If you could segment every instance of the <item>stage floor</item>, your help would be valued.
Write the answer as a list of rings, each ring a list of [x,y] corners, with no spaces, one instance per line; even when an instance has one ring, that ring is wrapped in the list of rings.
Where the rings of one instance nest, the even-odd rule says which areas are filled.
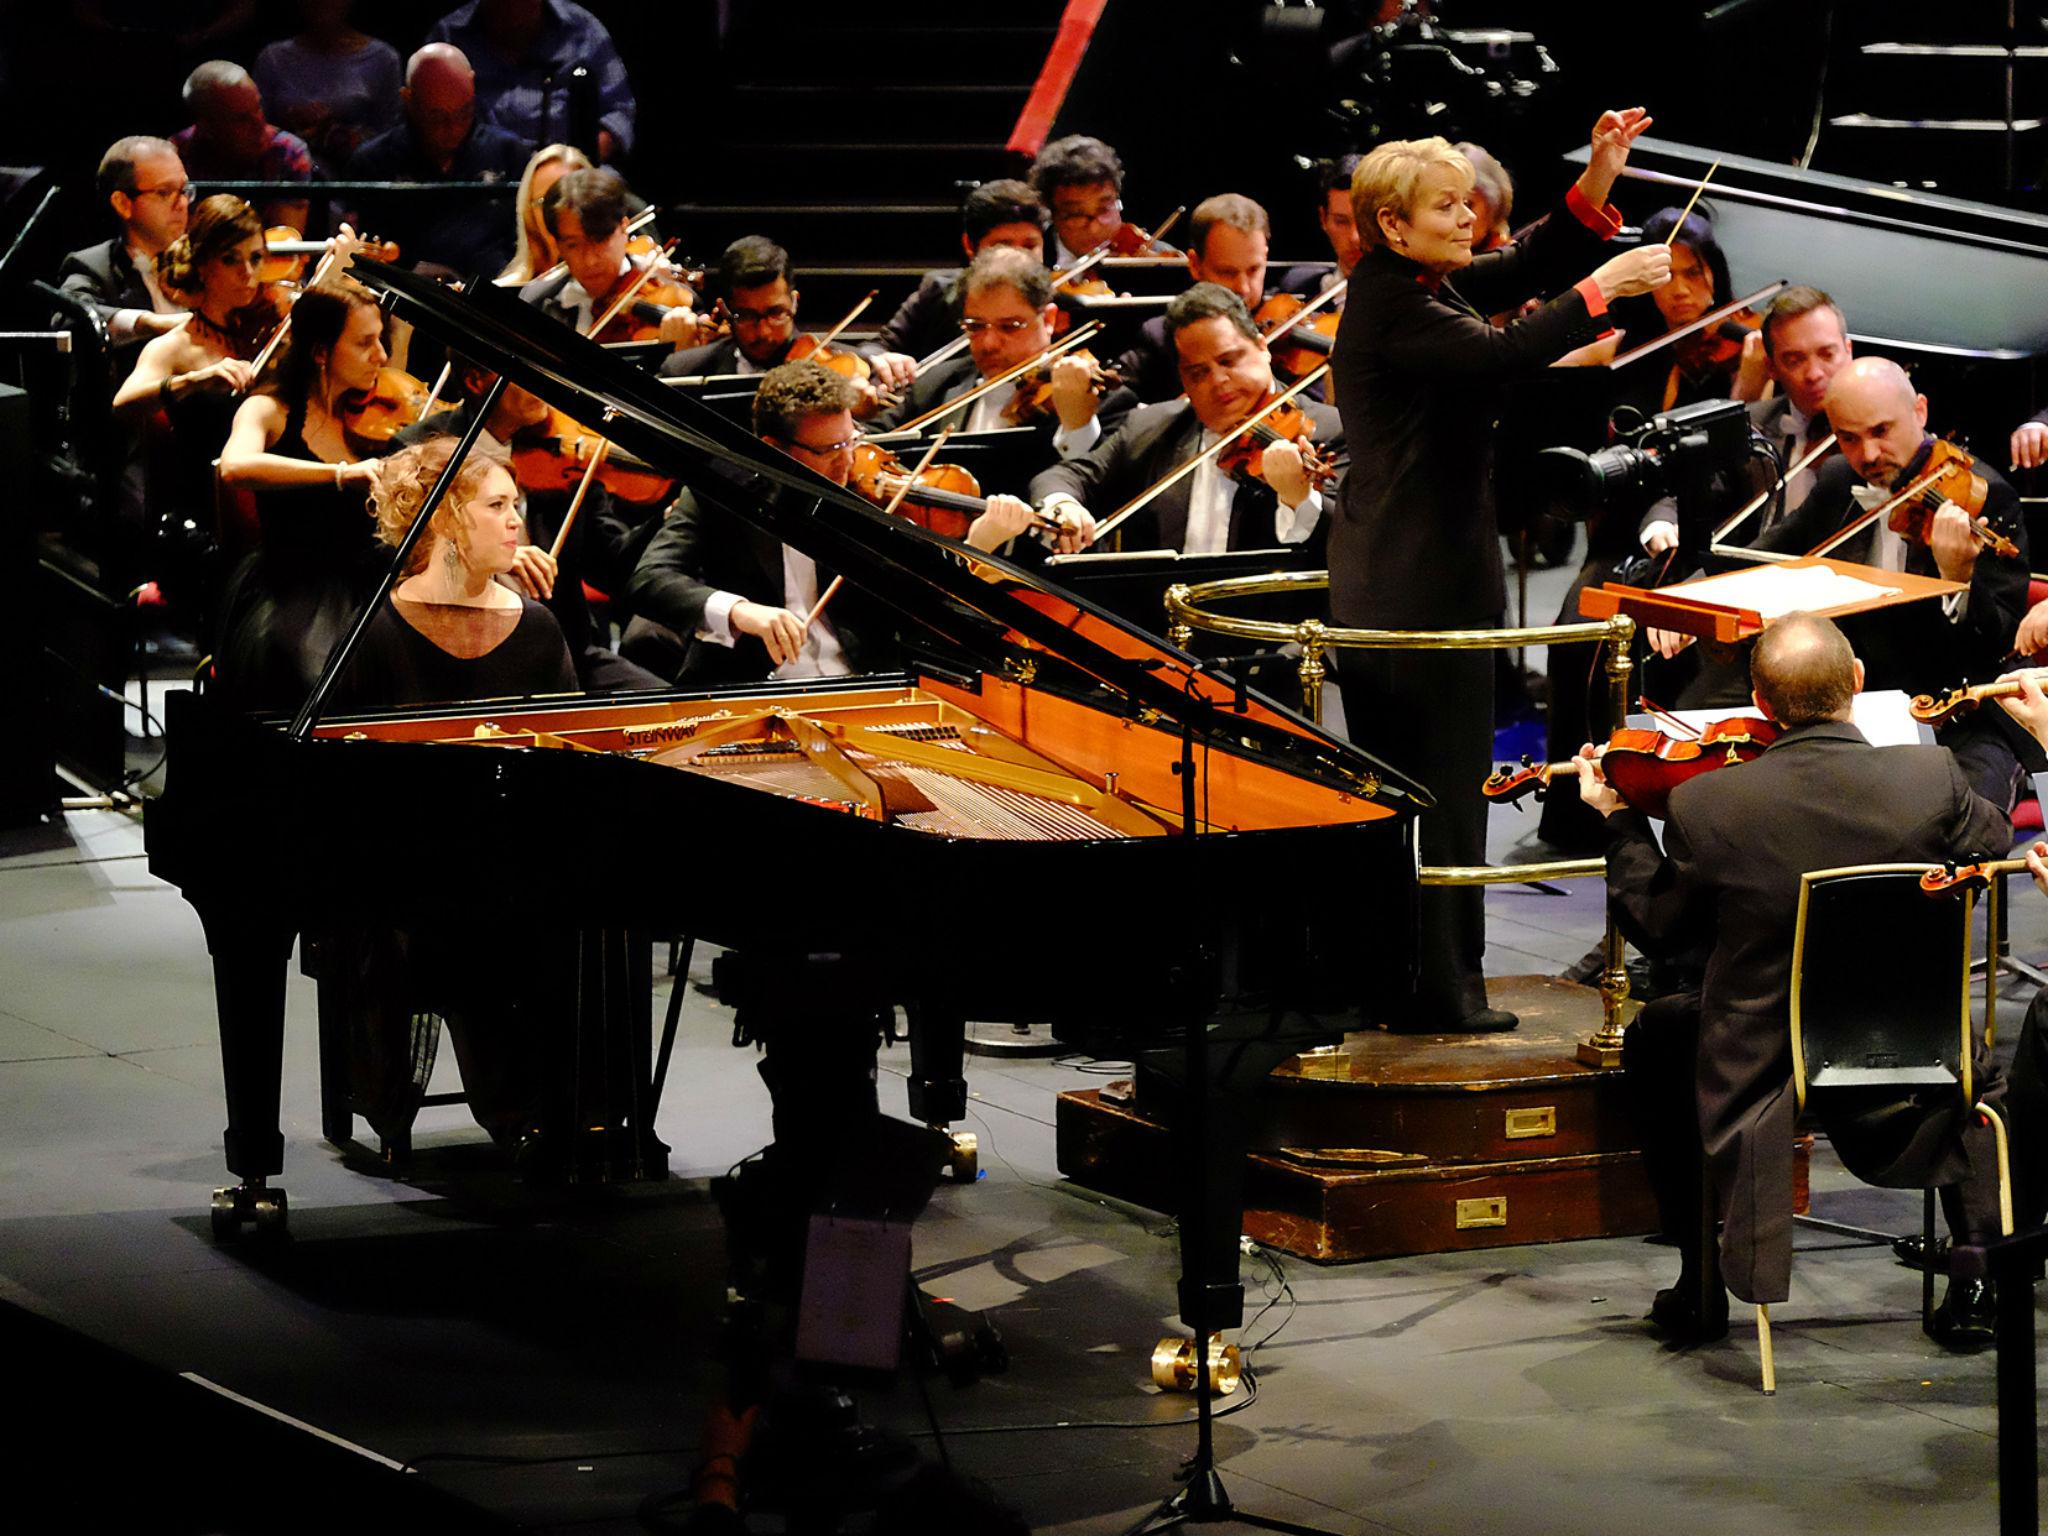
[[[147,875],[135,821],[101,811],[70,816],[67,836],[0,858],[0,1295],[173,1372],[189,1372],[402,1463],[439,1488],[537,1530],[629,1531],[643,1496],[683,1484],[695,1455],[722,1285],[721,1230],[703,1183],[765,1140],[768,1104],[749,1053],[728,1047],[729,1015],[701,991],[710,957],[698,954],[660,1132],[674,1147],[673,1182],[536,1205],[511,1184],[461,1108],[424,1112],[417,1179],[402,1185],[350,1166],[318,1137],[311,982],[291,980],[284,1109],[293,1241],[278,1255],[214,1245],[205,1221],[223,1121],[209,969],[196,920],[179,895]],[[1855,1533],[1994,1526],[1993,1361],[1942,1353],[1917,1328],[1918,1280],[1882,1250],[1802,1231],[1791,1302],[1777,1310],[1778,1397],[1759,1395],[1751,1336],[1688,1352],[1664,1348],[1642,1318],[1675,1266],[1670,1250],[1637,1240],[1593,1241],[1323,1268],[1292,1259],[1244,1266],[1254,1308],[1258,1401],[1231,1400],[1217,1436],[1226,1483],[1241,1506],[1350,1532],[1449,1533],[1746,1529]],[[1044,1531],[1118,1531],[1166,1490],[1192,1442],[1187,1400],[1149,1388],[1148,1350],[1172,1325],[1176,1251],[1166,1219],[1067,1186],[1053,1168],[1054,1093],[1102,1082],[1101,1064],[970,1060],[984,1179],[941,1191],[916,1228],[914,1264],[927,1290],[993,1314],[1014,1355],[1009,1374],[933,1395],[950,1454]],[[1595,941],[1600,896],[1584,881],[1552,896],[1516,886],[1491,892],[1492,967],[1500,973],[1555,972]],[[1915,1226],[1918,1197],[1855,1186],[1822,1148],[1814,1169],[1818,1213],[1891,1230]],[[908,1386],[862,1399],[871,1420],[931,1442],[921,1401]],[[2048,951],[2048,905],[2025,891],[2013,918],[2020,953]],[[885,1056],[884,1105],[901,1113],[903,1054]],[[1530,823],[1499,812],[1496,856]]]

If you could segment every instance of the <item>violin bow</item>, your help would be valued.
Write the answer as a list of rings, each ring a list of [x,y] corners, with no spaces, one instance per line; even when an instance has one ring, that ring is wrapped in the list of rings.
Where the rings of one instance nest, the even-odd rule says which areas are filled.
[[[1277,326],[1264,338],[1269,347],[1299,325],[1312,314],[1342,296],[1348,285],[1348,277],[1333,285],[1314,300],[1305,304]]]
[[[1191,473],[1203,463],[1237,442],[1267,417],[1277,412],[1297,395],[1317,382],[1331,369],[1329,363],[1322,363],[1213,444],[1192,456],[1124,505],[1096,528],[1093,542],[1099,544],[1120,525],[1164,491]]]
[[[1855,534],[1889,514],[1938,482],[1950,471],[1951,465],[1944,466],[1924,475],[1903,490],[1896,492],[1874,508],[1868,510],[1836,532],[1809,553],[1809,557],[1817,557],[1829,553]]]
[[[679,242],[679,237],[670,239],[637,271],[635,277],[604,311],[601,317],[590,326],[587,335],[596,336],[615,318],[667,260]]]
[[[919,476],[927,469],[952,433],[953,429],[950,425],[936,435],[918,462],[883,509],[884,515],[893,515],[915,485]],[[804,633],[808,633],[846,579],[842,573],[832,579],[804,619]]]
[[[848,311],[845,316],[818,341],[813,356],[823,351],[867,309],[878,295],[879,290],[870,290],[868,294]]]
[[[609,438],[599,438],[548,552],[551,558],[558,560],[596,474],[608,455],[612,446]]]
[[[1795,557],[1774,552],[1753,550],[1740,546],[1724,546],[1724,541],[1731,532],[1759,510],[1790,480],[1810,467],[1835,446],[1836,436],[1831,432],[1798,458],[1783,472],[1777,483],[1760,492],[1712,533],[1708,544],[1711,553],[1774,561],[1790,560]]]
[[[1789,279],[1780,279],[1752,293],[1711,310],[1695,321],[1671,331],[1620,354],[1603,366],[1610,370],[1616,370],[1627,366],[1646,356],[1720,322],[1741,310],[1754,308],[1759,302],[1772,297],[1789,285]]]
[[[1090,322],[1070,330],[1067,336],[1030,358],[892,430],[889,437],[912,431],[932,421],[954,413],[996,389],[1091,339],[1102,328],[1098,322]]]
[[[444,362],[442,369],[431,387],[417,419],[424,422],[437,406],[443,389],[450,378],[452,367],[452,359]]]
[[[291,312],[288,308],[252,363],[250,378],[252,383],[260,376],[278,347],[289,332]],[[316,286],[336,259],[338,238],[328,241],[326,252],[315,266],[312,277],[298,290],[302,293]]]

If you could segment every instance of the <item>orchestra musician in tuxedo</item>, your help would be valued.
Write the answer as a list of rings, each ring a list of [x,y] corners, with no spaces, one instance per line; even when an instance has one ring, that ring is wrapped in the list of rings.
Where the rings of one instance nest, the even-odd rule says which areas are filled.
[[[542,217],[566,269],[561,275],[536,277],[518,291],[521,300],[586,335],[624,289],[634,281],[639,271],[627,254],[626,224],[633,207],[632,194],[616,172],[602,168],[570,170],[554,182],[541,202]],[[700,334],[700,318],[689,306],[671,307],[660,321],[659,338],[677,348],[695,345]]]
[[[1497,625],[1506,602],[1491,481],[1491,431],[1503,386],[1599,336],[1611,300],[1653,289],[1669,277],[1669,250],[1648,245],[1602,261],[1602,242],[1621,226],[1606,198],[1648,116],[1633,109],[1603,114],[1594,127],[1590,160],[1558,211],[1508,248],[1474,258],[1471,165],[1442,139],[1382,144],[1360,162],[1353,184],[1354,211],[1365,250],[1353,275],[1333,357],[1332,393],[1354,456],[1329,533],[1331,617],[1340,625],[1385,629],[1465,629]],[[1428,783],[1438,800],[1418,828],[1422,858],[1427,864],[1484,864],[1487,804],[1478,792],[1492,761],[1494,659],[1482,651],[1345,652],[1340,670],[1345,714],[1352,739]],[[1512,1012],[1488,1007],[1483,977],[1484,903],[1478,888],[1435,888],[1422,891],[1421,956],[1416,992],[1382,1009],[1387,1026],[1422,1032],[1504,1030],[1518,1023]],[[1540,293],[1556,296],[1501,328],[1486,319]]]
[[[188,311],[158,279],[157,257],[187,231],[192,189],[177,151],[167,140],[134,134],[116,141],[103,155],[96,176],[95,189],[118,223],[119,231],[107,240],[66,254],[60,269],[59,286],[95,307],[105,323],[112,352],[112,381],[116,386],[133,366],[141,346],[152,337],[177,327]]]
[[[1048,211],[1054,242],[1049,264],[1062,271],[1116,236],[1125,221],[1122,194],[1124,167],[1115,150],[1102,140],[1086,135],[1069,135],[1046,144],[1035,158],[1027,179]]]
[[[969,263],[985,248],[1011,247],[1042,263],[1045,251],[1046,210],[1033,189],[1023,181],[999,179],[977,185],[963,201],[961,247]],[[877,339],[882,348],[920,360],[956,338],[963,309],[964,267],[927,270],[918,285],[879,332]]]
[[[1192,283],[1215,283],[1238,295],[1248,311],[1256,311],[1266,296],[1270,219],[1262,206],[1241,194],[1225,193],[1203,200],[1191,214],[1186,255]],[[1146,403],[1171,400],[1180,394],[1179,360],[1169,335],[1164,314],[1147,319],[1140,328],[1137,341],[1120,356],[1116,366],[1128,386]]]
[[[1667,1230],[1681,1242],[1680,1283],[1656,1297],[1650,1316],[1664,1331],[1693,1341],[1726,1332],[1726,1293],[1700,1280],[1714,1271],[1715,1254],[1700,1249],[1701,1155],[1711,1168],[1723,1224],[1718,1269],[1728,1291],[1753,1304],[1786,1299],[1792,1246],[1794,1102],[1788,1014],[1802,873],[1857,864],[1962,862],[2005,853],[2012,834],[2004,811],[1973,791],[1955,758],[1941,746],[1870,746],[1851,721],[1865,671],[1838,627],[1823,617],[1795,613],[1768,626],[1751,655],[1755,707],[1781,730],[1762,756],[1727,771],[1699,775],[1673,790],[1660,849],[1647,820],[1603,781],[1592,745],[1576,759],[1581,797],[1606,819],[1609,906],[1629,940],[1653,955],[1711,946],[1701,990],[1654,1000],[1629,1028],[1624,1063],[1648,1136],[1646,1158]],[[1953,1236],[1950,1289],[1936,1318],[1936,1336],[1958,1346],[1988,1342],[1992,1312],[1981,1245],[2000,1231],[1994,1133],[1953,1093],[1919,1100],[1882,1087],[1845,1107],[1846,1095],[1811,1102],[1844,1164],[1863,1181],[1891,1188],[1939,1185]],[[1978,1096],[1998,1107],[2005,1093],[1980,1034],[1975,1041]],[[1883,967],[1883,945],[1873,944],[1869,964]]]
[[[1080,457],[1065,458],[1031,481],[1030,499],[1048,514],[1070,505],[1099,522],[1205,448],[1228,435],[1258,409],[1276,388],[1267,346],[1237,292],[1205,282],[1174,298],[1165,318],[1185,398],[1140,407],[1113,433]],[[1312,560],[1323,536],[1325,493],[1314,484],[1300,448],[1289,440],[1265,446],[1259,476],[1241,482],[1218,466],[1219,454],[1159,494],[1120,529],[1125,549],[1172,549],[1191,554],[1304,545]],[[1342,471],[1345,441],[1334,409],[1296,397],[1311,424],[1314,447]]]
[[[1933,513],[1927,542],[1906,539],[1880,517],[1831,552],[1847,561],[1965,583],[1967,590],[1933,603],[1921,602],[1871,620],[1863,643],[1874,687],[1929,693],[1998,676],[2015,647],[2029,592],[2028,538],[2016,492],[1997,471],[1979,459],[1972,472],[1988,486],[1983,520],[2017,546],[2018,556],[2001,555],[1981,545],[1969,530],[1970,514],[1949,502]],[[1895,361],[1863,357],[1841,368],[1828,387],[1824,405],[1840,447],[1840,458],[1822,465],[1809,498],[1758,540],[1756,548],[1803,555],[1922,476],[1937,439],[1927,430],[1928,403]],[[1974,790],[2009,811],[2018,795],[2023,768],[2048,768],[2037,744],[2003,712],[1978,709],[1944,728],[1940,739],[1954,752]]]

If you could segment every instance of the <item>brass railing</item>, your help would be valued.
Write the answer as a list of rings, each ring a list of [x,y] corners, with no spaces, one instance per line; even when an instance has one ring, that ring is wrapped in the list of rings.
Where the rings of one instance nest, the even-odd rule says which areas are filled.
[[[1316,618],[1296,622],[1250,619],[1214,612],[1202,605],[1215,601],[1277,595],[1320,593],[1328,588],[1328,573],[1295,571],[1170,586],[1164,596],[1171,642],[1186,649],[1196,630],[1276,646],[1294,645],[1301,651],[1297,669],[1305,715],[1321,724],[1326,653],[1343,649],[1486,650],[1590,641],[1601,645],[1615,720],[1627,713],[1635,622],[1622,614],[1604,621],[1515,628],[1426,631],[1382,630],[1334,626]],[[1602,1022],[1597,1033],[1578,1047],[1579,1060],[1599,1067],[1618,1067],[1629,995],[1623,943],[1609,912],[1603,943]],[[1455,886],[1532,883],[1551,879],[1605,877],[1605,859],[1583,859],[1517,866],[1422,866],[1418,876],[1424,885]]]

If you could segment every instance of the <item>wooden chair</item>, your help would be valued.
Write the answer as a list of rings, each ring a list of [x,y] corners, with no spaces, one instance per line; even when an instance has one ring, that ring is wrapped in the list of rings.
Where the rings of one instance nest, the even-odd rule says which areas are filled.
[[[1970,985],[1972,896],[1930,896],[1919,889],[1919,877],[1932,865],[1878,864],[1813,871],[1803,876],[1795,930],[1790,1006],[1793,1082],[1800,1115],[1824,1106],[1829,1095],[1885,1088],[1907,1091],[1952,1090],[1987,1119],[1996,1137],[2003,1232],[2013,1230],[2005,1128],[1997,1113],[1976,1098]],[[1768,1306],[1757,1306],[1757,1323],[1764,1392],[1775,1392]],[[1933,1311],[1932,1266],[1923,1271],[1922,1324],[1931,1331]],[[1923,1229],[1931,1252],[1936,1198],[1931,1187],[1923,1192]]]

